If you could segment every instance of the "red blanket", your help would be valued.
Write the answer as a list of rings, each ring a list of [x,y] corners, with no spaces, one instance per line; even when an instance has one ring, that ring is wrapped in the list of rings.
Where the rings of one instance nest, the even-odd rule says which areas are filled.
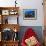
[[[35,37],[37,37],[36,33],[34,32],[32,28],[28,28],[26,32],[25,33],[24,37],[22,39],[21,45],[23,46],[27,46],[26,42],[25,44],[25,39],[27,39],[33,36]],[[40,42],[38,41],[36,45],[34,46],[41,46]],[[36,39],[37,39],[38,38],[36,38]]]

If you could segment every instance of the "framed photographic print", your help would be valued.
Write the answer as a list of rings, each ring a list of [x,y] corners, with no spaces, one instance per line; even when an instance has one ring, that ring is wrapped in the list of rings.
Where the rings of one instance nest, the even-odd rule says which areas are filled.
[[[11,15],[16,15],[18,12],[15,10],[10,10],[9,13]]]
[[[37,9],[23,9],[23,13],[25,21],[26,20],[36,20],[37,16]]]
[[[9,15],[9,10],[2,10],[2,15]]]

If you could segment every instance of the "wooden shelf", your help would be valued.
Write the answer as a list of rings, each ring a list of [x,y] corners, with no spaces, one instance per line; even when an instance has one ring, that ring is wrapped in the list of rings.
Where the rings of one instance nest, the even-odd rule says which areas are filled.
[[[18,46],[18,43],[20,42],[16,41],[4,41],[6,42],[1,42],[0,46],[1,45],[2,46]]]
[[[20,28],[21,27],[17,24],[2,24],[0,25],[1,29],[2,30],[6,28],[9,28],[13,30],[13,32],[15,28],[18,32]]]
[[[18,10],[20,8],[18,7],[0,7],[1,10],[9,9],[12,10],[10,9],[14,9]]]
[[[17,32],[17,34],[20,28],[19,23],[18,23],[18,16],[19,16],[18,10],[19,11],[19,7],[0,7],[0,20],[1,20],[1,24],[0,24],[0,32],[3,33],[3,31],[4,29],[8,28],[8,29],[12,29],[10,30],[11,31],[11,30],[15,32]],[[1,41],[0,41],[0,46],[18,46],[18,43],[19,41],[18,40],[16,41],[16,38],[14,42],[13,39],[11,39],[9,41],[5,41],[4,39],[2,40],[3,37],[2,37],[2,34],[1,34]],[[13,16],[16,17],[17,16],[17,24],[8,24],[8,19],[7,18],[8,16]],[[6,20],[5,20],[5,17],[6,17]],[[15,38],[13,37],[13,38]],[[2,12],[3,11],[3,12]],[[10,12],[11,12],[11,13]],[[17,12],[17,13],[16,12]],[[13,13],[13,14],[12,14]],[[15,13],[16,13],[16,14]],[[4,20],[5,20],[5,21]]]

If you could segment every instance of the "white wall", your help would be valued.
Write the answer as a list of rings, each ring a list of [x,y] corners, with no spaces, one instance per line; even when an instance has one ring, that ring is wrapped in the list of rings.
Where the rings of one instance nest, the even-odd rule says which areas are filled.
[[[9,16],[8,19],[8,24],[17,24],[17,16]]]
[[[22,1],[18,0],[17,0],[18,4],[16,5],[20,7],[20,12],[19,10],[20,15],[19,20],[19,24],[22,26],[43,26],[43,16],[44,18],[43,13],[43,8],[42,4],[43,0],[20,0]],[[23,9],[37,9],[37,20],[24,20],[23,17]],[[0,6],[5,7],[3,6],[7,7],[11,6],[15,6],[15,5],[14,1],[16,0],[8,0],[10,1],[6,0],[0,0]]]
[[[10,7],[14,6],[15,3],[13,2],[16,0],[0,0],[0,6],[3,7],[9,7],[12,6]]]
[[[21,14],[19,20],[20,18],[20,25],[25,26],[43,26],[43,19],[44,15],[43,17],[43,11],[42,0],[27,0],[29,1],[26,0],[22,2],[21,0],[21,9],[27,9],[31,8],[29,9],[37,9],[37,20],[23,20],[23,11],[21,10],[20,13]]]

